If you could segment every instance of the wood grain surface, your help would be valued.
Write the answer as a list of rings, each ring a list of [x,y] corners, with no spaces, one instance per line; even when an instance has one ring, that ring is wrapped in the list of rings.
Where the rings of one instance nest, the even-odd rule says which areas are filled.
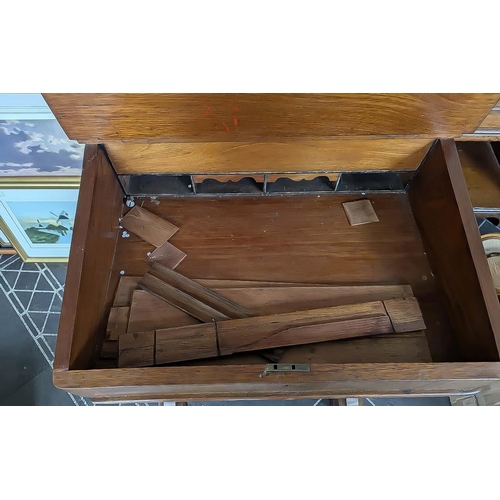
[[[384,305],[389,316],[395,332],[397,333],[414,331],[419,330],[423,330],[426,328],[418,302],[414,297],[409,297],[405,298],[401,298],[388,300],[384,301]]]
[[[456,143],[459,156],[471,202],[475,212],[484,214],[490,211],[496,212],[500,211],[500,165],[490,142],[470,142],[460,141]]]
[[[139,283],[139,287],[157,297],[162,299],[173,306],[203,322],[211,322],[215,320],[220,320],[229,319],[228,316],[200,301],[188,294],[161,280],[150,273],[146,273]]]
[[[123,205],[123,194],[104,152],[98,146],[86,146],[83,161],[83,170],[71,247],[54,363],[55,368],[72,369],[87,368],[92,365],[93,354],[105,333],[107,319],[113,298],[107,294],[113,260],[119,231],[118,227]]]
[[[489,130],[496,129],[500,133],[500,109],[495,109],[490,112],[479,126],[477,132],[481,132],[485,130]]]
[[[500,362],[472,363],[406,363],[321,364],[311,365],[310,373],[264,373],[262,365],[155,367],[151,368],[55,371],[54,382],[57,387],[82,396],[114,401],[121,400],[138,401],[162,399],[167,400],[198,400],[202,401],[240,398],[244,394],[257,398],[297,398],[306,397],[315,398],[381,396],[443,395],[473,393],[500,383]]]
[[[200,284],[165,266],[159,263],[154,263],[148,273],[157,278],[209,306],[220,312],[228,318],[243,318],[253,316],[254,314],[237,303]]]
[[[261,142],[245,143],[223,142],[201,143],[138,143],[110,142],[106,143],[106,149],[118,174],[151,173],[163,173],[221,174],[226,172],[243,173],[268,172],[274,176],[285,173],[304,172],[328,172],[386,170],[416,170],[432,143],[431,139],[406,138],[374,139],[356,139],[345,140],[293,140],[278,142]]]
[[[162,199],[160,205],[155,205],[145,198],[143,206],[157,215],[167,218],[182,229],[171,240],[190,255],[175,270],[212,288],[230,286],[237,280],[242,283],[274,282],[273,286],[287,286],[294,283],[302,285],[410,285],[421,306],[434,361],[450,361],[460,359],[439,292],[429,266],[418,230],[405,194],[370,194],[380,223],[351,227],[342,208],[342,202],[357,200],[359,196],[339,194],[318,197],[309,195],[276,198]],[[143,258],[152,247],[133,235],[129,238],[119,238],[110,288],[111,296],[117,285],[120,270],[124,270],[126,276],[139,276],[150,270]],[[234,300],[252,311],[249,303],[238,302],[235,296]]]
[[[162,245],[154,250],[151,254],[146,257],[146,261],[151,265],[157,262],[166,266],[171,269],[175,269],[187,256],[188,255],[167,241]]]
[[[138,236],[145,241],[157,247],[161,247],[166,242],[180,229],[163,218],[156,216],[150,212],[136,205],[121,219],[121,224],[124,228]]]
[[[121,333],[127,332],[127,328],[129,319],[129,315],[130,307],[112,307],[108,318],[108,322],[106,330],[106,340],[111,340],[116,341]]]
[[[342,205],[344,209],[345,213],[350,225],[353,226],[372,223],[379,222],[378,218],[369,199],[364,199],[355,201],[344,203]]]
[[[142,290],[135,290],[133,293],[133,298],[130,310],[130,316],[128,324],[128,332],[152,331],[153,330],[169,328],[195,324],[199,324],[199,321],[175,307],[158,298],[146,291]]]
[[[188,360],[189,359],[210,358],[218,355],[216,328],[214,323],[208,323],[192,326],[187,326],[156,331],[156,349],[155,360],[156,364],[162,364]]]
[[[225,355],[241,352],[310,343],[376,334],[389,333],[393,331],[391,323],[382,302],[376,301],[365,303],[331,307],[322,309],[317,309],[234,320],[223,321],[216,324],[217,330],[218,344],[220,355]],[[317,328],[305,328],[313,325]]]
[[[148,331],[146,332],[138,332],[121,334],[118,339],[118,366],[123,368],[128,367],[141,367],[154,365],[155,331]]]
[[[421,232],[433,270],[444,290],[451,323],[464,359],[470,361],[499,361],[500,323],[500,309],[487,263],[463,174],[457,149],[454,141],[447,140],[438,142],[410,184],[408,192],[414,215]]]
[[[138,288],[138,283],[143,276],[133,277],[135,276],[120,276],[119,282],[116,291],[114,295],[113,307],[128,306],[131,304],[133,291]]]
[[[163,139],[173,141],[238,141],[292,137],[322,137],[368,135],[408,135],[425,134],[434,137],[453,137],[468,132],[474,132],[500,98],[500,94],[324,94],[239,94],[44,94],[45,99],[69,138],[88,143],[127,139]]]

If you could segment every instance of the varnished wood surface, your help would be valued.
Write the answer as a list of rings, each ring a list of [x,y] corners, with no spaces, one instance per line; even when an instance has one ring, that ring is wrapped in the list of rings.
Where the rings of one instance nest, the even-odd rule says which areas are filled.
[[[155,331],[146,331],[144,332],[139,332],[120,334],[118,341],[118,366],[123,368],[128,367],[141,367],[154,365],[155,361]]]
[[[131,276],[120,276],[118,285],[114,294],[113,307],[130,306],[132,299],[133,290],[137,289],[138,283],[142,277],[142,276],[135,277]]]
[[[237,303],[218,293],[211,289],[204,286],[161,264],[155,263],[151,268],[149,273],[167,283],[173,286],[177,289],[186,293],[207,305],[219,311],[229,318],[245,318],[255,315]]]
[[[500,94],[386,94],[44,94],[45,99],[69,138],[88,143],[127,139],[163,139],[173,141],[238,141],[292,137],[323,137],[365,135],[403,135],[426,134],[432,137],[454,137],[467,132],[474,132],[500,98]]]
[[[57,387],[85,397],[100,398],[142,400],[168,399],[201,400],[241,399],[242,394],[257,398],[282,398],[352,396],[380,396],[441,395],[471,393],[479,391],[481,387],[489,387],[493,384],[500,385],[500,363],[440,363],[328,364],[311,365],[311,372],[264,373],[262,365],[160,367],[127,369],[54,371],[54,382]]]
[[[187,256],[188,255],[167,241],[162,245],[154,250],[146,259],[149,264],[151,265],[157,262],[162,264],[166,266],[171,269],[175,269]]]
[[[136,205],[125,215],[121,221],[122,226],[129,231],[135,234],[147,242],[157,247],[161,247],[166,242],[180,229],[163,218],[160,218]]]
[[[460,161],[467,186],[471,202],[475,212],[485,214],[489,212],[495,213],[500,212],[500,165],[490,142],[468,142],[460,141],[456,143]]]
[[[421,306],[429,337],[434,360],[458,360],[452,337],[443,347],[438,340],[449,331],[449,326],[407,199],[404,194],[376,194],[369,196],[379,218],[379,223],[350,227],[341,204],[347,201],[358,200],[358,196],[334,194],[325,196],[305,196],[270,198],[178,199],[161,199],[158,206],[144,199],[144,207],[156,214],[167,218],[180,228],[171,241],[189,254],[176,270],[187,277],[199,279],[269,281],[308,284],[354,285],[409,284]],[[114,293],[120,270],[124,270],[126,276],[139,276],[150,270],[144,259],[151,246],[132,235],[129,239],[119,238],[113,270],[114,282],[109,288]]]
[[[432,143],[432,139],[403,138],[375,139],[352,138],[348,140],[335,139],[331,140],[294,140],[275,142],[234,143],[229,142],[193,143],[137,143],[107,142],[106,148],[114,167],[119,174],[153,173],[165,173],[180,174],[184,173],[213,174],[229,172],[269,172],[275,174],[270,182],[280,173],[308,172],[391,170],[416,170]]]
[[[469,197],[456,146],[454,141],[448,140],[438,142],[412,181],[409,188],[409,197],[417,223],[420,228],[431,264],[435,274],[444,290],[451,321],[463,358],[469,361],[496,361],[500,358],[498,348],[500,337],[500,307],[495,292]]]
[[[414,297],[408,297],[406,298],[401,298],[388,300],[384,301],[384,305],[389,316],[395,332],[400,333],[426,329],[418,302]]]
[[[500,134],[500,109],[495,109],[488,114],[484,120],[480,125],[477,132],[481,132],[483,130],[489,130],[496,129]]]
[[[108,286],[118,233],[119,218],[122,212],[123,196],[114,174],[103,151],[98,146],[87,146],[85,150],[82,176],[69,262],[54,363],[54,368],[88,368],[99,337],[104,335],[112,297],[107,296]]]
[[[128,326],[128,332],[133,333],[133,332],[148,331],[173,327],[177,327],[200,323],[196,319],[173,306],[143,290],[134,290],[132,302],[130,309],[130,316]]]

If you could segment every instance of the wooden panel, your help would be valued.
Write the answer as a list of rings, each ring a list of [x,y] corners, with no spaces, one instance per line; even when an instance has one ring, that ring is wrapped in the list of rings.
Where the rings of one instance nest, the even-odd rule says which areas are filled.
[[[346,140],[310,140],[279,142],[240,143],[236,146],[231,142],[197,143],[124,143],[120,142],[106,143],[106,148],[116,170],[121,174],[148,173],[185,173],[268,172],[276,173],[346,171],[391,170],[416,170],[432,143],[430,139],[357,139]]]
[[[121,224],[124,228],[138,236],[145,241],[157,247],[160,247],[177,232],[179,228],[164,219],[160,218],[138,206],[134,206],[122,219]]]
[[[179,249],[167,241],[161,246],[157,248],[148,256],[147,255],[146,261],[151,265],[156,262],[164,265],[171,269],[175,269],[185,257],[186,259],[187,254],[183,252]]]
[[[411,182],[409,189],[409,197],[417,223],[420,229],[434,273],[444,289],[451,322],[464,359],[471,361],[493,361],[499,359],[498,343],[500,339],[500,309],[480,238],[475,217],[473,213],[455,142],[449,140],[438,142]]]
[[[45,99],[69,138],[84,142],[100,142],[125,139],[153,139],[160,138],[172,141],[238,141],[290,137],[319,137],[369,135],[427,134],[433,137],[448,137],[474,131],[500,98],[499,94],[255,94],[44,94]]]
[[[210,323],[193,326],[185,326],[180,328],[176,328],[163,330],[157,330],[156,335],[156,355],[155,353],[156,364],[162,364],[183,361],[187,359],[210,358],[218,355],[216,329],[215,324]]]
[[[392,332],[392,327],[382,302],[372,302],[296,312],[217,322],[217,332],[219,352],[224,355],[248,351],[331,340]]]
[[[131,304],[133,291],[137,289],[138,283],[143,276],[136,277],[132,276],[121,276],[119,282],[116,292],[114,296],[113,307],[128,306]]]
[[[282,363],[305,363],[309,364],[324,363],[385,363],[389,362],[412,363],[422,363],[431,362],[431,356],[424,332],[391,334],[346,340],[335,341],[299,346],[292,346],[287,348],[280,361]]]
[[[118,366],[123,368],[128,367],[141,367],[154,365],[155,331],[147,331],[149,332],[125,333],[120,335],[118,341]]]
[[[194,324],[199,324],[199,321],[175,307],[167,303],[163,300],[143,290],[134,291],[132,303],[130,310],[130,316],[128,326],[128,332],[136,332],[184,326]]]
[[[155,277],[151,273],[146,273],[139,283],[139,286],[143,289],[157,297],[160,298],[197,319],[203,322],[211,322],[215,320],[220,320],[229,319],[227,316],[200,301]]]
[[[460,161],[470,197],[474,210],[479,213],[486,213],[489,211],[500,211],[500,166],[491,144],[488,142],[463,142],[461,141],[456,143]]]
[[[128,307],[112,307],[108,318],[108,322],[106,330],[106,340],[112,340],[114,341],[118,339],[118,335],[127,331],[128,320],[130,308]]]
[[[85,397],[133,400],[165,399],[172,400],[209,400],[238,399],[243,394],[258,398],[314,397],[318,398],[376,396],[446,395],[478,392],[480,388],[500,384],[500,363],[423,363],[411,364],[397,363],[312,365],[310,373],[263,373],[262,365],[164,367],[129,369],[87,370],[58,371],[54,372],[54,382],[57,387]]]
[[[385,307],[390,318],[395,332],[397,333],[408,332],[426,329],[418,302],[414,297],[395,299],[384,301]]]
[[[222,313],[229,318],[243,318],[253,316],[253,313],[249,311],[237,303],[198,283],[160,264],[156,263],[152,267],[149,272],[154,276],[171,285],[177,289],[186,293],[207,305]]]
[[[98,335],[103,336],[112,299],[107,293],[118,233],[118,227],[123,205],[123,195],[112,169],[103,151],[98,146],[87,146],[85,149],[82,178],[73,234],[54,364],[54,368],[65,369],[69,367],[76,369],[88,368],[91,363],[91,356],[98,342]]]

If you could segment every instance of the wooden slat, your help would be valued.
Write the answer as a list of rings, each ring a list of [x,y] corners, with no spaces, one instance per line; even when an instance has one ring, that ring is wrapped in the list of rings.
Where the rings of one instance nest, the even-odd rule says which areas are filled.
[[[366,286],[362,285],[356,286],[324,286],[317,287],[309,286],[268,287],[238,288],[217,288],[216,292],[244,306],[259,316],[311,309],[316,309],[338,305],[343,305],[400,298],[411,297],[412,293],[411,287],[407,285]]]
[[[311,138],[362,135],[403,135],[426,134],[435,137],[452,137],[475,130],[500,98],[500,94],[325,94],[241,94],[44,94],[45,99],[69,138],[88,143],[130,139],[166,139],[172,141],[240,141],[292,137]]]
[[[388,333],[394,331],[381,301],[366,303],[258,317],[224,321],[213,324],[196,325],[157,331],[156,364],[196,359],[198,350],[201,350],[202,357],[212,357],[218,354],[223,356],[235,353],[292,345],[303,344]]]
[[[130,306],[132,301],[132,297],[133,291],[137,289],[138,283],[143,276],[121,276],[119,282],[116,292],[114,296],[113,307]]]
[[[118,227],[123,205],[123,194],[104,152],[98,146],[86,146],[83,163],[83,171],[76,214],[69,261],[54,363],[54,369],[86,369],[91,367],[93,353],[100,337],[104,336],[109,308],[113,299],[107,295],[108,285],[115,253],[117,239],[119,231]]]
[[[346,140],[307,140],[297,141],[240,143],[236,145],[231,142],[195,143],[132,143],[110,142],[105,145],[115,168],[119,174],[150,173],[172,173],[219,174],[227,172],[244,172],[248,173],[263,172],[270,173],[269,183],[288,174],[315,172],[319,175],[326,172],[389,170],[416,170],[432,143],[431,139],[357,139]]]
[[[157,248],[148,256],[147,255],[146,261],[151,265],[156,262],[162,264],[171,269],[175,269],[188,255],[167,241],[161,246]]]
[[[116,341],[119,335],[126,332],[129,318],[130,307],[112,307],[109,314],[107,327],[106,332],[106,340],[111,340]]]
[[[418,302],[414,297],[404,298],[388,300],[383,302],[392,323],[395,332],[398,333],[422,330],[426,328]]]
[[[203,322],[211,322],[215,320],[220,320],[229,319],[227,316],[187,294],[150,274],[146,273],[139,283],[140,287],[150,293],[162,299],[197,319]]]
[[[393,331],[391,324],[382,302],[370,302],[366,303],[341,306],[250,318],[217,322],[217,331],[219,354],[224,355],[261,349],[266,349],[291,345],[304,344],[374,334],[388,333]]]
[[[194,324],[199,324],[199,321],[159,298],[143,290],[134,290],[132,304],[130,310],[130,316],[128,326],[128,332],[150,331],[160,329],[177,327]]]
[[[155,331],[149,331],[147,332],[143,332],[125,333],[120,335],[118,341],[118,366],[122,368],[127,367],[137,367],[150,366],[154,365]]]
[[[188,278],[159,263],[152,264],[149,273],[157,278],[186,293],[198,300],[220,312],[228,318],[243,318],[253,316],[253,313],[236,303],[208,288],[203,286]]]
[[[156,364],[162,364],[183,361],[190,359],[210,358],[218,355],[216,332],[216,328],[214,323],[207,323],[194,326],[187,326],[156,331],[156,346],[155,350]]]
[[[122,219],[121,224],[124,228],[138,236],[145,241],[157,247],[161,247],[165,242],[177,232],[179,228],[164,219],[160,218],[148,211],[138,206],[134,206]]]
[[[488,142],[463,142],[461,141],[456,143],[460,161],[465,179],[471,202],[475,211],[479,213],[486,213],[490,211],[496,212],[500,211],[500,166],[491,144]]]
[[[500,309],[472,208],[463,174],[457,149],[454,141],[447,140],[438,142],[412,181],[409,188],[409,199],[418,225],[434,272],[444,289],[449,315],[463,359],[470,361],[499,361],[500,323]]]

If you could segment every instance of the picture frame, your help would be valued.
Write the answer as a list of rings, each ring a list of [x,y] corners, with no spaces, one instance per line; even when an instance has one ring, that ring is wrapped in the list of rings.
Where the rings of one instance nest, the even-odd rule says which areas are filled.
[[[42,188],[34,186],[28,187],[14,187],[2,179],[0,183],[0,229],[24,262],[64,262],[68,261],[79,190],[77,186],[70,188],[62,187]]]
[[[0,230],[0,248],[10,248],[12,247],[6,235]]]

